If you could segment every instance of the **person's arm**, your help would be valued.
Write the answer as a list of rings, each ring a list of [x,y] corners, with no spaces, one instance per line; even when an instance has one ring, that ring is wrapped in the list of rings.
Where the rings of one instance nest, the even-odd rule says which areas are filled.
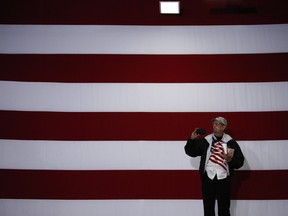
[[[238,169],[242,167],[244,163],[244,156],[239,145],[238,144],[235,140],[232,140],[228,142],[228,148],[229,146],[234,149],[234,153],[232,158],[230,162],[229,161],[229,165],[233,167],[234,169]]]
[[[197,139],[197,137],[200,135],[196,133],[196,128],[192,133],[190,138],[188,139],[186,144],[184,148],[185,149],[185,153],[190,156],[193,157],[201,156],[202,152],[202,148],[201,141],[202,143],[201,139]]]

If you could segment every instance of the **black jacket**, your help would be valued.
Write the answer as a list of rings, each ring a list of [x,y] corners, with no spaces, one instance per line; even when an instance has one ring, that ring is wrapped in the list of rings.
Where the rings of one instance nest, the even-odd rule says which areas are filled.
[[[200,174],[204,174],[205,170],[207,150],[209,149],[209,145],[208,141],[204,138],[199,138],[201,139],[188,139],[188,140],[185,146],[185,150],[186,154],[192,157],[202,156],[201,157],[199,170]],[[242,152],[237,142],[233,139],[232,139],[227,143],[227,147],[230,148],[234,149],[234,154],[232,159],[229,163],[228,161],[230,175],[234,175],[234,169],[238,169],[243,166],[244,162],[244,157]]]

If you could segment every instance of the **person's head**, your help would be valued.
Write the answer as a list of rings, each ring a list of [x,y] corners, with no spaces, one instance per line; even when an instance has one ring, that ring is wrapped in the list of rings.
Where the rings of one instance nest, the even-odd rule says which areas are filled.
[[[227,120],[223,117],[218,117],[214,118],[211,120],[213,125],[213,133],[217,136],[222,136],[227,126]]]

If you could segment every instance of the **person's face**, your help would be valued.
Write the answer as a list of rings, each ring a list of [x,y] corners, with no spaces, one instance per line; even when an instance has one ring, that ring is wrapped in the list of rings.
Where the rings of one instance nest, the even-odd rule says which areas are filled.
[[[215,121],[211,124],[213,124],[213,132],[216,134],[222,134],[224,131],[226,127],[226,126],[218,122],[219,121]]]

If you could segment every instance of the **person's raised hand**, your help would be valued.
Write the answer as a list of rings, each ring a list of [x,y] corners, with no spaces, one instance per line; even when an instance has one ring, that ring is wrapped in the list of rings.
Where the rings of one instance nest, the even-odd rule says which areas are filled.
[[[195,139],[200,135],[196,133],[196,130],[199,128],[196,128],[192,133],[190,138],[193,139]]]

